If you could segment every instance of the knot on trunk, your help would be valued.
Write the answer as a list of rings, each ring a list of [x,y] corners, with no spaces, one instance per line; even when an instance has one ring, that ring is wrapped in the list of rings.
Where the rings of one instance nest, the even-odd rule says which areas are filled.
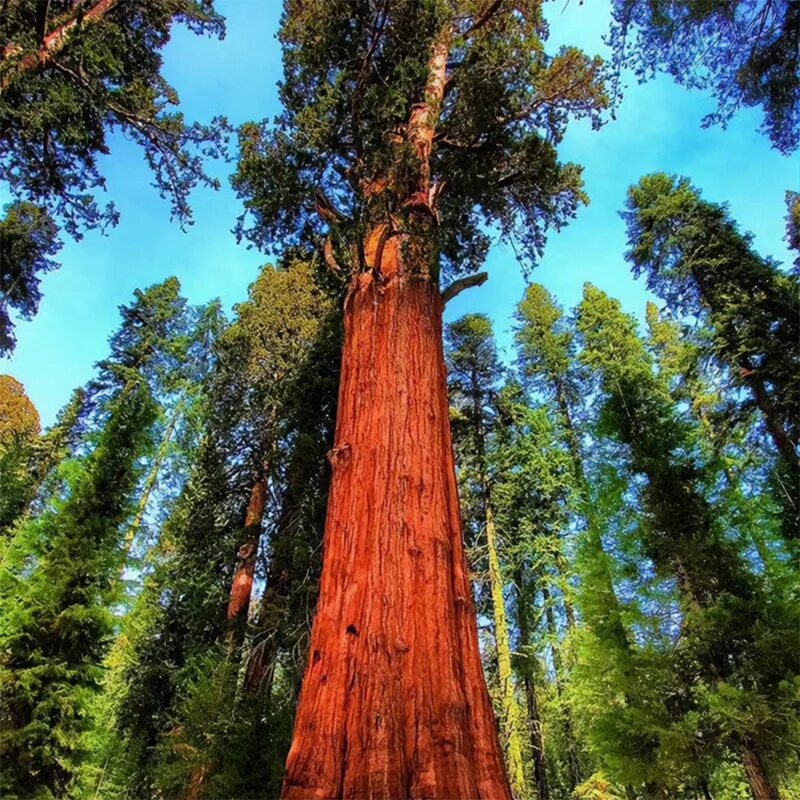
[[[328,451],[327,456],[328,460],[333,468],[335,469],[346,465],[350,458],[351,452],[351,446],[346,443],[335,447]]]
[[[237,553],[237,558],[241,561],[246,561],[255,556],[256,554],[256,545],[251,542],[247,542],[240,546]]]

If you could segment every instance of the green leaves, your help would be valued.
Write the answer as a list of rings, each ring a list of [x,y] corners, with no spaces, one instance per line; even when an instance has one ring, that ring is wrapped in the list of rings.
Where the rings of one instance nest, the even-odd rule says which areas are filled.
[[[0,19],[0,41],[4,42],[0,78],[0,178],[16,201],[2,224],[3,275],[0,287],[4,296],[0,314],[0,352],[13,348],[5,304],[9,303],[27,318],[36,313],[39,297],[35,273],[58,266],[51,258],[59,250],[58,228],[78,240],[86,231],[116,225],[119,216],[112,201],[100,207],[95,194],[106,186],[97,158],[108,153],[107,135],[118,128],[141,146],[161,196],[170,199],[172,215],[182,226],[191,224],[190,193],[197,184],[216,187],[219,183],[205,172],[205,160],[226,156],[228,124],[221,116],[205,124],[186,124],[181,114],[167,110],[178,103],[177,93],[161,76],[161,48],[167,43],[173,22],[182,22],[197,33],[224,34],[223,19],[214,12],[211,0],[128,0],[117,2],[70,3],[62,0],[46,3],[23,0],[8,5]],[[42,21],[44,25],[38,40],[34,36]]]
[[[539,2],[489,4],[468,0],[451,3],[444,0],[348,3],[287,2],[280,36],[284,46],[284,79],[280,91],[285,110],[273,130],[251,122],[239,129],[243,155],[232,183],[247,207],[236,231],[269,251],[308,241],[323,233],[346,241],[340,262],[357,271],[365,267],[347,252],[374,225],[388,222],[410,232],[424,223],[419,209],[422,198],[439,224],[424,233],[435,261],[449,274],[473,271],[484,261],[489,243],[487,227],[495,225],[503,237],[516,241],[527,260],[540,256],[547,231],[565,224],[585,199],[578,165],[559,163],[555,150],[569,119],[589,115],[595,120],[606,104],[599,59],[590,59],[572,47],[551,58],[544,54],[545,29]],[[337,224],[327,224],[314,211],[314,194],[320,190],[343,215]],[[434,42],[448,48],[443,76],[431,72]],[[421,135],[431,145],[418,150]],[[424,135],[419,127],[424,107]]]

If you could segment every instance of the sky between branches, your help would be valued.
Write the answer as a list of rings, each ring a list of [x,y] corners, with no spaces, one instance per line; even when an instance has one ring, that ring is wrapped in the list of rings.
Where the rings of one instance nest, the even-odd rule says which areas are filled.
[[[565,307],[578,303],[583,283],[588,280],[622,301],[624,308],[642,317],[647,294],[641,281],[634,281],[624,260],[625,230],[618,212],[624,204],[626,188],[646,172],[662,171],[686,174],[711,202],[729,202],[735,220],[754,233],[757,251],[790,263],[784,240],[784,190],[800,188],[800,160],[781,156],[758,131],[762,112],[751,109],[735,115],[727,130],[700,128],[700,120],[715,107],[714,101],[698,92],[688,92],[661,75],[654,81],[639,86],[632,77],[616,118],[596,133],[588,123],[572,123],[559,151],[561,159],[581,163],[591,202],[566,229],[550,236],[544,258],[531,277],[552,290]],[[43,300],[34,321],[17,323],[18,346],[11,360],[0,360],[0,372],[8,372],[21,381],[48,426],[73,389],[92,375],[93,364],[107,353],[106,339],[118,325],[117,306],[130,301],[134,289],[177,275],[190,302],[201,303],[220,296],[226,310],[243,299],[265,256],[236,243],[231,230],[241,209],[226,180],[234,164],[213,164],[210,171],[224,180],[221,191],[197,190],[191,199],[196,223],[185,233],[169,221],[169,205],[158,197],[139,150],[118,135],[111,139],[111,155],[103,158],[101,168],[108,179],[108,189],[121,214],[121,223],[105,237],[94,231],[78,243],[67,240],[60,256],[63,268],[42,278]],[[279,111],[276,84],[281,72],[281,50],[275,38],[282,4],[277,0],[218,0],[218,10],[228,19],[226,40],[203,39],[178,28],[165,51],[165,76],[178,90],[187,120],[207,121],[216,114],[225,114],[233,124],[273,116]],[[463,293],[446,307],[449,321],[469,311],[485,312],[493,319],[501,348],[510,348],[513,311],[524,289],[524,279],[510,248],[494,246],[486,263],[491,279],[481,287]],[[578,45],[590,54],[608,55],[602,39],[609,26],[608,0],[556,0],[545,5],[551,28],[549,52],[564,44]],[[0,203],[8,202],[7,193],[0,186]]]

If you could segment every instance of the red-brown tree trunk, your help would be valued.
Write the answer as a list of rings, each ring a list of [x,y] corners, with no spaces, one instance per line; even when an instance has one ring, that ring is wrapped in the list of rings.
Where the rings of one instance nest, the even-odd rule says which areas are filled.
[[[266,503],[267,489],[267,477],[263,475],[256,479],[251,489],[244,521],[244,541],[237,551],[236,564],[232,580],[226,616],[230,622],[242,617],[246,619],[250,605],[255,565],[261,528],[261,523]]]
[[[779,795],[777,790],[771,783],[767,775],[760,757],[756,749],[746,740],[740,745],[740,752],[750,788],[753,794],[754,800],[779,800]]]
[[[362,798],[477,798],[511,800],[490,701],[483,679],[470,585],[464,557],[449,423],[441,324],[442,304],[438,288],[424,269],[413,273],[402,268],[399,238],[372,237],[384,241],[380,280],[370,271],[356,276],[345,304],[345,333],[335,444],[330,454],[333,472],[324,539],[324,558],[319,599],[282,792],[283,799]]]

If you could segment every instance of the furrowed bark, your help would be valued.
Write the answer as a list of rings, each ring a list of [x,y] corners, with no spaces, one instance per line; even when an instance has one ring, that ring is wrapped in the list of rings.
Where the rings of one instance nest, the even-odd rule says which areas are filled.
[[[405,136],[418,158],[418,173],[410,183],[392,188],[405,199],[402,213],[417,231],[395,230],[386,219],[356,243],[369,270],[354,274],[344,308],[344,339],[335,440],[329,455],[332,476],[324,538],[324,556],[318,603],[282,791],[283,800],[321,800],[325,798],[461,798],[511,800],[490,700],[483,678],[471,589],[463,549],[449,417],[442,335],[442,301],[433,269],[432,244],[423,232],[435,223],[437,186],[431,182],[430,155],[443,93],[451,31],[448,26],[432,45],[423,99],[411,107]],[[381,190],[387,177],[379,175],[361,187],[365,194]]]
[[[237,559],[231,586],[226,616],[228,621],[234,626],[239,620],[246,620],[249,611],[256,558],[267,494],[267,478],[264,470],[261,475],[254,481],[248,501],[243,528],[243,542],[237,552]]]
[[[511,798],[489,697],[482,674],[471,588],[464,558],[448,412],[439,291],[422,266],[412,270],[402,263],[399,236],[386,241],[380,282],[370,273],[357,274],[345,303],[345,334],[335,444],[329,455],[333,471],[324,539],[324,560],[318,605],[282,793],[284,799],[356,798]],[[373,249],[380,235],[367,237]]]
[[[770,782],[758,753],[747,739],[741,742],[739,750],[754,800],[780,800],[777,788]]]

